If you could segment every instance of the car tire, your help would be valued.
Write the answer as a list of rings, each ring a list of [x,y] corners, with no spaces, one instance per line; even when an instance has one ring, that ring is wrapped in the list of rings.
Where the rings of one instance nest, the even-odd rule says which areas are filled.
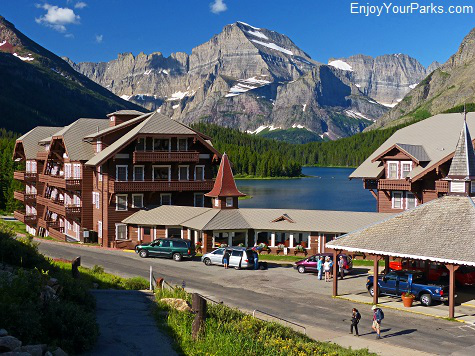
[[[238,266],[237,266],[233,268],[235,268],[235,270],[239,270],[242,268]]]
[[[430,306],[432,303],[432,296],[429,294],[422,294],[420,297],[420,301],[423,306]]]
[[[140,250],[139,252],[139,256],[142,258],[147,258],[148,256],[148,251],[146,250]]]
[[[206,266],[211,266],[211,264],[212,264],[210,259],[209,258],[205,258],[203,261]]]
[[[374,293],[373,285],[372,284],[369,288],[368,286],[368,291],[371,296],[373,297]],[[379,297],[381,293],[380,292],[379,287],[378,289],[378,295]]]
[[[182,260],[182,257],[180,253],[174,253],[172,256],[173,260],[179,262]]]
[[[306,271],[305,267],[303,266],[298,266],[297,271],[300,273],[305,273]]]

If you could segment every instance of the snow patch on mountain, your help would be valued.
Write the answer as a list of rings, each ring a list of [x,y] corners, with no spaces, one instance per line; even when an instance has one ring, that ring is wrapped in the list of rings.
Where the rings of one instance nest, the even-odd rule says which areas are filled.
[[[305,129],[305,126],[298,124],[294,124],[293,123],[292,128]]]
[[[246,132],[250,134],[258,134],[263,131],[267,129],[269,129],[269,131],[273,131],[281,128],[280,126],[278,127],[271,125],[261,125],[255,130],[247,130]]]
[[[303,104],[303,106],[302,111],[305,112],[306,110],[306,108],[307,104]]]
[[[269,38],[265,35],[262,33],[258,31],[254,31],[250,30],[252,31],[245,31],[248,33],[253,36],[268,40]]]
[[[274,43],[268,43],[253,39],[251,41],[253,42],[269,48],[279,51],[285,54],[292,55],[293,55],[293,52],[282,47]]]
[[[6,40],[2,42],[0,42],[0,47],[6,44]]]
[[[346,110],[345,113],[347,116],[352,118],[359,119],[363,119],[370,120],[370,119],[361,113],[353,110]]]
[[[173,101],[182,100],[185,96],[189,96],[189,91],[187,91],[183,92],[179,91],[172,94],[171,97],[167,98],[167,101]]]
[[[353,68],[347,63],[341,60],[333,60],[335,61],[331,61],[328,65],[334,67],[338,69],[349,71],[353,71]]]
[[[27,57],[23,57],[17,54],[18,53],[13,53],[13,57],[14,56],[18,58],[23,61],[33,61],[34,59],[35,58],[31,57],[31,54],[28,54]]]
[[[246,92],[250,90],[258,88],[268,84],[272,82],[262,79],[261,80],[262,76],[260,77],[253,77],[246,79],[240,79],[230,88],[229,92],[224,96],[227,97],[233,97]]]
[[[413,89],[419,84],[417,83],[409,85],[409,88]]]
[[[255,30],[260,30],[260,28],[255,27],[251,25],[241,21],[236,21],[241,24],[249,27]]]
[[[120,98],[121,98],[128,101],[132,96],[127,95],[123,94],[125,95],[121,95]]]

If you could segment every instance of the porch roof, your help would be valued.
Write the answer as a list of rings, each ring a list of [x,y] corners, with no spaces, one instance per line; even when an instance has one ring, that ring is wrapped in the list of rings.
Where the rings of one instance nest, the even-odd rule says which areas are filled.
[[[472,198],[460,196],[446,196],[426,203],[377,223],[367,226],[357,231],[346,234],[326,244],[327,247],[334,249],[342,249],[347,251],[433,261],[443,263],[450,263],[475,266],[475,205]]]

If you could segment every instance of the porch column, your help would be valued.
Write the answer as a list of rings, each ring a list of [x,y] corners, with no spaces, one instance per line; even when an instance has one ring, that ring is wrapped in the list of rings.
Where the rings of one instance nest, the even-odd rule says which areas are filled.
[[[271,235],[271,247],[275,247],[275,232],[272,232]]]
[[[249,234],[249,230],[246,230],[245,235],[245,246],[248,247],[248,240]]]
[[[254,242],[253,246],[256,246],[257,244],[258,239],[258,235],[259,231],[254,231]]]
[[[384,273],[385,275],[389,273],[389,266],[390,258],[389,256],[385,256],[384,258],[385,262],[385,268]]]
[[[294,235],[295,234],[291,233],[289,235],[289,248],[293,248],[294,246]]]
[[[374,273],[373,282],[373,304],[376,305],[378,304],[378,295],[379,291],[378,284],[379,264],[378,266],[379,260],[379,256],[375,255],[373,256],[374,260],[373,269]]]
[[[338,263],[337,258],[339,251],[338,251],[334,249],[333,252],[333,297],[339,296],[338,295]]]
[[[190,240],[192,239],[191,234],[192,230],[191,232],[191,229],[187,229],[187,239]]]
[[[428,260],[427,259],[424,263],[424,273],[427,280],[428,280],[429,275],[430,271],[430,261]]]
[[[228,238],[228,246],[233,246],[233,239],[235,235],[235,233],[234,232],[230,232]]]
[[[181,228],[181,239],[184,239],[184,228]]]
[[[460,267],[453,264],[447,264],[445,265],[449,272],[449,318],[454,318],[455,310],[455,302],[454,298],[455,294],[455,271]]]
[[[311,249],[311,233],[308,233],[307,240],[308,240],[307,247],[309,249]]]
[[[211,252],[212,248],[212,232],[210,231],[204,231],[203,234],[203,239],[202,250],[203,254],[210,252]]]

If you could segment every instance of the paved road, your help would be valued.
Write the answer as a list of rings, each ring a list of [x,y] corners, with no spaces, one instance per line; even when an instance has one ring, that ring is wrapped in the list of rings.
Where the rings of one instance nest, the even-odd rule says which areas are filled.
[[[347,301],[332,299],[328,292],[332,283],[319,282],[312,274],[302,275],[291,269],[283,267],[271,268],[267,271],[227,270],[216,266],[208,267],[197,261],[176,262],[162,259],[142,259],[133,253],[47,242],[41,242],[40,251],[49,256],[71,259],[81,255],[83,265],[87,267],[98,264],[104,266],[106,271],[127,277],[138,276],[148,277],[149,265],[153,266],[155,275],[163,277],[169,282],[181,285],[184,280],[188,289],[196,290],[212,298],[248,311],[257,309],[306,326],[313,326],[323,340],[331,340],[348,334],[350,309],[355,305]],[[449,355],[453,353],[468,354],[466,350],[475,350],[475,326],[437,319],[386,309],[382,330],[385,337],[379,343],[390,350],[392,346],[404,347],[416,354],[420,351],[435,354]],[[375,344],[375,335],[371,333],[371,313],[370,306],[356,305],[363,317],[360,326],[361,337],[349,344],[356,348],[366,344],[370,346]],[[352,288],[355,283],[364,285],[365,276],[346,280],[340,286],[343,292]],[[387,351],[382,353],[391,354]]]

